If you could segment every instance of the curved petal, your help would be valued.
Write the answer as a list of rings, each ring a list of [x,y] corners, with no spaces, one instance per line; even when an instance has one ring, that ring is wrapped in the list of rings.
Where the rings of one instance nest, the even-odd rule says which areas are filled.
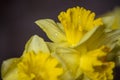
[[[79,53],[75,50],[70,48],[57,48],[56,50],[56,54],[53,54],[54,57],[55,55],[56,59],[57,57],[59,61],[60,59],[61,65],[62,63],[64,70],[65,68],[65,73],[62,78],[62,80],[73,80],[77,78],[78,78],[78,76],[82,74],[82,73],[79,68],[79,61],[80,57]]]
[[[65,33],[63,25],[61,23],[57,22],[57,27],[58,25],[59,29]]]
[[[59,42],[66,41],[65,35],[64,34],[55,22],[51,19],[40,19],[42,20],[37,20],[35,23],[46,33],[49,38],[50,39],[54,42]]]
[[[96,49],[100,47],[101,46],[105,45],[109,47],[111,49],[113,49],[115,46],[117,42],[117,41],[120,37],[120,30],[114,30],[109,32],[105,32],[104,29],[98,29],[85,43],[83,43],[87,46],[88,50]]]
[[[114,21],[115,17],[116,16],[104,16],[106,17],[102,17],[102,19],[104,23],[104,24],[106,27],[106,32],[107,32],[111,31],[111,27]]]
[[[74,48],[78,50],[82,50],[85,49],[84,51],[88,50],[92,50],[93,49],[98,48],[97,45],[98,43],[99,45],[99,41],[100,42],[102,38],[101,39],[101,35],[104,36],[104,31],[105,27],[103,26],[99,27],[97,27],[87,33],[86,34],[82,39],[78,45],[74,47]],[[85,48],[86,46],[86,49]],[[82,48],[84,49],[81,49]]]
[[[104,23],[107,27],[106,26],[107,30],[107,31],[112,30],[120,29],[120,7],[116,7],[114,10],[105,14],[103,14],[102,18]]]
[[[51,42],[47,42],[48,48],[49,46],[50,53],[54,53],[55,52],[57,48],[62,48],[60,47],[65,48],[69,47],[69,44],[67,42],[55,43]]]
[[[47,45],[44,40],[40,37],[36,35],[35,35],[31,37],[28,41],[25,46],[25,50],[24,53],[28,52],[33,51],[36,53],[39,53],[37,52],[41,51],[45,53],[49,53],[49,50]]]
[[[94,28],[85,34],[78,44],[79,45],[75,45],[78,46],[80,45],[89,39],[93,34],[96,34],[94,33],[100,29],[104,29],[104,27],[96,27]]]
[[[20,58],[12,58],[10,59],[9,59],[3,62],[1,69],[2,77],[3,80],[18,80],[17,67],[18,62],[19,64]]]

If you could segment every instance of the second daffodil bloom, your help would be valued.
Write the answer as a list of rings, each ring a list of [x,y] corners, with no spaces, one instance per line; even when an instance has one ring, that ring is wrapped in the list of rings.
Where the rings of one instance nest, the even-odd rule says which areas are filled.
[[[23,54],[20,58],[15,58],[9,59],[3,62],[1,70],[2,70],[2,79],[5,80],[59,80],[59,77],[63,74],[63,70],[58,60],[50,55],[50,53],[45,53],[48,52],[49,52],[49,50],[46,45],[46,44],[43,39],[35,35],[36,36],[34,36],[27,42],[24,53]]]
[[[80,62],[80,68],[82,71],[86,79],[87,78],[91,80],[113,80],[113,69],[115,65],[114,62],[110,61],[112,62],[108,62],[106,59],[107,55],[108,55],[108,51],[109,49],[104,46],[98,49],[94,50],[93,50],[89,52],[88,52],[85,54],[81,55]]]
[[[73,80],[113,80],[114,76],[113,75],[113,68],[115,67],[115,63],[112,61],[108,61],[107,58],[111,50],[109,50],[111,49],[105,46],[103,46],[97,49],[95,49],[88,51],[84,51],[86,52],[82,53],[73,49],[63,48],[59,48],[57,51],[57,55],[56,53],[57,58],[59,58],[62,62],[62,63],[65,67],[67,71],[66,70],[66,74],[70,74],[70,78]],[[65,78],[69,78],[68,77],[67,75],[66,77],[62,79],[65,80],[70,80]]]
[[[57,67],[59,63],[56,59],[50,56],[50,54],[46,54],[41,52],[37,53],[37,54],[33,52],[28,52],[30,53],[26,53],[22,58],[20,62],[19,64],[18,62],[18,80],[58,80],[59,76],[61,75],[63,71],[62,68]]]
[[[50,39],[54,42],[66,42],[70,45],[68,46],[75,46],[79,43],[86,33],[90,31],[94,28],[99,26],[103,24],[102,21],[102,19],[100,18],[94,19],[95,17],[95,13],[90,11],[91,10],[87,10],[81,7],[73,7],[75,8],[70,8],[65,12],[61,12],[59,16],[58,14],[58,19],[59,19],[61,23],[57,23],[57,25],[53,20],[49,19],[44,19],[38,20],[35,22],[38,26],[44,30]]]

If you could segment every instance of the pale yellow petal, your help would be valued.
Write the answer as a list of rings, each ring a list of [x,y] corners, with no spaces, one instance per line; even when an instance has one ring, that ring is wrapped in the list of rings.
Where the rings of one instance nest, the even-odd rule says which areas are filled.
[[[3,61],[1,68],[1,72],[2,78],[4,80],[18,80],[18,78],[17,71],[18,73],[17,65],[20,61],[20,59],[18,58],[13,58]]]
[[[36,53],[38,53],[40,51],[47,53],[50,53],[47,45],[45,41],[40,37],[36,35],[35,35],[31,37],[26,44],[25,47],[24,53],[30,52],[33,51]]]
[[[54,42],[59,42],[66,41],[65,35],[64,34],[58,26],[53,20],[49,19],[40,19],[42,20],[37,20],[35,23],[46,33],[50,40],[52,40]]]
[[[106,26],[107,28],[105,29],[109,30],[113,30],[120,29],[120,23],[119,25],[120,21],[120,7],[116,7],[114,10],[110,11],[109,12],[102,15],[103,22]]]
[[[58,58],[61,62],[63,67],[64,67],[65,71],[66,71],[63,78],[67,79],[67,78],[71,77],[71,79],[76,79],[81,73],[80,69],[79,68],[79,61],[80,57],[79,52],[76,51],[76,50],[68,48],[57,48],[56,53],[57,54],[53,54],[54,56]]]

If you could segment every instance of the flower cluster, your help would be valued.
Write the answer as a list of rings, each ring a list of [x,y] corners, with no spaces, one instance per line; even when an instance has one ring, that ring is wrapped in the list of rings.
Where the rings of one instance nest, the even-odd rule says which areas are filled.
[[[36,21],[35,23],[44,31],[51,41],[52,42],[47,42],[37,35],[32,36],[28,41],[25,46],[25,50],[23,52],[22,56],[18,58],[12,58],[4,61],[2,65],[1,71],[3,80],[113,80],[114,78],[113,70],[116,66],[120,66],[120,53],[119,55],[120,47],[120,9],[118,8],[117,8],[113,11],[101,16],[101,18],[95,18],[95,13],[85,9],[85,8],[76,6],[78,7],[69,8],[66,12],[61,12],[58,16],[58,18],[60,22],[55,22],[51,19],[41,19]]]

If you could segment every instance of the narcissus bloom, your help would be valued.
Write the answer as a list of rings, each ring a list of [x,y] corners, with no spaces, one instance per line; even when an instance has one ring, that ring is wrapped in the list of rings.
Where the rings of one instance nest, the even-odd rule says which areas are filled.
[[[70,74],[71,79],[76,80],[113,80],[113,68],[115,67],[115,63],[112,61],[108,61],[107,58],[108,54],[109,56],[110,48],[106,47],[107,46],[103,46],[101,47],[100,48],[88,51],[85,51],[82,49],[78,51],[74,50],[75,49],[61,48],[57,49],[57,53],[55,55],[60,59],[62,63],[65,67],[66,70],[68,70],[68,74]],[[66,78],[68,77],[67,75]],[[64,78],[63,80],[65,80]]]
[[[38,26],[44,30],[50,39],[54,42],[67,42],[70,46],[74,46],[78,44],[87,32],[91,31],[94,28],[102,25],[103,23],[102,24],[102,19],[100,18],[94,19],[95,17],[95,13],[90,11],[91,10],[87,10],[81,7],[73,7],[75,8],[70,8],[65,12],[61,12],[59,16],[58,14],[58,19],[59,19],[61,23],[57,23],[57,25],[53,20],[49,19],[38,20],[35,22]]]
[[[120,34],[120,30],[112,30],[109,32],[105,31],[108,26],[106,24],[111,23],[106,21],[106,23],[105,20],[104,18],[104,22],[102,21],[103,17],[102,19],[100,18],[95,19],[95,13],[85,9],[81,7],[73,7],[75,8],[70,8],[65,12],[61,12],[59,16],[58,14],[58,18],[60,21],[60,23],[55,23],[53,20],[49,19],[44,19],[38,20],[35,22],[39,27],[43,29],[49,38],[49,39],[53,41],[54,42],[47,42],[48,45],[50,50],[61,62],[61,63],[66,71],[66,75],[63,78],[63,80],[65,80],[65,78],[69,80],[69,79],[76,80],[74,79],[81,80],[113,80],[113,76],[112,71],[115,65],[115,63],[110,60],[108,62],[109,57],[109,53],[111,53],[112,49],[114,49],[118,40]],[[101,48],[100,47],[104,45],[110,48],[111,50],[110,52],[106,52],[103,50],[107,47]],[[105,22],[105,24],[106,25],[103,25],[104,23]],[[69,66],[72,65],[74,66]]]
[[[63,72],[62,68],[59,68],[58,66],[59,62],[54,58],[49,55],[51,54],[46,54],[41,52],[37,53],[37,54],[33,52],[28,52],[30,53],[26,53],[22,58],[20,62],[19,64],[18,62],[18,80],[58,80],[59,77]]]
[[[94,27],[99,26],[103,24],[102,21],[102,19],[101,18],[95,19],[94,20],[95,16],[95,13],[90,11],[91,10],[87,10],[81,7],[73,7],[75,8],[70,8],[65,12],[61,12],[59,16],[58,17],[62,25],[63,25],[66,36],[68,43],[71,43],[69,44],[74,45],[78,43],[78,41],[79,43],[82,37],[83,37],[85,33],[93,29]]]
[[[34,37],[33,35],[27,43],[23,54],[20,58],[12,58],[4,61],[2,65],[1,72],[2,70],[2,79],[5,80],[58,80],[59,78],[63,73],[63,69],[60,65],[59,61],[56,58],[52,57],[50,53],[49,54],[49,50],[46,45],[46,44],[43,39],[39,37],[36,34]]]
[[[80,62],[80,68],[82,71],[84,75],[85,76],[92,80],[113,80],[113,69],[115,65],[114,62],[110,61],[112,62],[107,61],[106,58],[108,54],[108,49],[104,46],[99,49],[93,50],[81,55]]]

